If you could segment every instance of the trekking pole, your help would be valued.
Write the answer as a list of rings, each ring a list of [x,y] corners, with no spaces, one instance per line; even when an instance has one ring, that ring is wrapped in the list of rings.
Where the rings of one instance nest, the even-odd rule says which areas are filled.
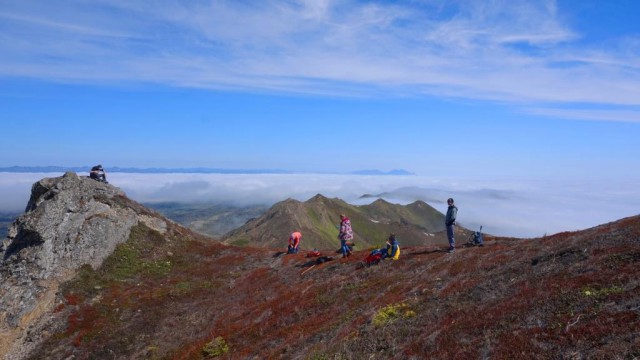
[[[307,272],[316,266],[316,264],[315,264],[311,266],[307,269],[302,272],[301,275],[305,274]]]

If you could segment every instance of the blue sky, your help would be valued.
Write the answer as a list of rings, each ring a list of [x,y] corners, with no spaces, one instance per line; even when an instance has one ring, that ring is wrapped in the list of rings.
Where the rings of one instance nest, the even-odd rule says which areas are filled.
[[[420,175],[565,178],[640,179],[640,3],[636,1],[381,1],[139,1],[112,0],[14,1],[0,0],[0,121],[3,135],[0,141],[0,167],[16,165],[89,165],[154,167],[277,168],[295,171],[347,172],[362,169],[407,169]]]

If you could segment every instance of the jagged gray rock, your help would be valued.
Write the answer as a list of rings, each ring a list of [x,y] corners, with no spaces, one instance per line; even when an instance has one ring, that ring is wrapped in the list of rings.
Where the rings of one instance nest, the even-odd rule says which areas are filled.
[[[9,229],[8,236],[0,245],[0,354],[0,358],[13,359],[24,357],[29,349],[37,343],[36,336],[47,328],[47,318],[55,304],[58,284],[71,278],[82,265],[88,264],[95,269],[113,252],[116,246],[129,238],[131,228],[140,222],[164,234],[167,228],[167,220],[150,210],[128,199],[122,191],[116,187],[68,172],[61,177],[43,179],[35,183],[25,213],[16,219]]]

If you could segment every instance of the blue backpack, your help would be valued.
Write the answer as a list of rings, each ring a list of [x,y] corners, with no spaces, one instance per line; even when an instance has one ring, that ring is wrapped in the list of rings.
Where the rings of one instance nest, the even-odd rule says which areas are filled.
[[[472,238],[473,239],[471,239],[474,245],[478,245],[482,246],[483,244],[483,235],[481,231],[482,231],[482,226],[481,226],[479,231],[473,233]]]

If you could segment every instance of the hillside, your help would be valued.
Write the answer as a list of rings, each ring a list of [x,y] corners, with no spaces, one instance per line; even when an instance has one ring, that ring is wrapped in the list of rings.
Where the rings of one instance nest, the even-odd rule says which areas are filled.
[[[249,359],[463,359],[496,358],[634,359],[640,355],[640,215],[581,231],[528,240],[488,237],[484,247],[461,247],[453,254],[444,253],[441,246],[403,246],[401,259],[365,268],[361,261],[369,252],[358,251],[349,259],[337,259],[320,264],[303,254],[279,255],[278,249],[229,246],[201,237],[132,202],[123,195],[105,187],[90,188],[80,197],[71,196],[76,189],[57,185],[55,196],[51,190],[40,194],[38,206],[18,219],[20,229],[47,215],[34,210],[51,208],[47,202],[66,197],[66,206],[84,215],[71,201],[86,207],[91,198],[93,217],[80,222],[88,233],[96,226],[105,230],[113,210],[140,220],[130,227],[127,237],[98,266],[84,265],[61,283],[49,305],[41,310],[46,326],[34,327],[18,322],[24,331],[15,344],[29,345],[6,359]],[[0,266],[3,283],[21,279],[16,266],[34,254],[45,258],[50,237],[13,249]],[[82,241],[66,244],[79,252]],[[96,218],[94,210],[109,210]],[[4,322],[1,335],[12,325]],[[5,311],[0,319],[9,318]]]
[[[368,205],[358,206],[351,205],[337,198],[331,199],[319,194],[304,202],[290,199],[276,204],[261,216],[230,232],[222,238],[224,243],[233,245],[278,248],[286,247],[288,238],[291,232],[298,230],[303,234],[301,249],[339,249],[338,233],[339,215],[346,214],[351,220],[354,232],[354,240],[361,250],[374,246],[382,246],[391,231],[396,233],[403,246],[446,244],[446,236],[444,232],[444,215],[420,200],[405,206],[390,203],[380,199]],[[458,226],[459,238],[467,238],[469,231]]]
[[[192,230],[215,238],[219,238],[229,232],[244,225],[248,220],[259,217],[266,212],[267,207],[262,205],[257,205],[241,207],[223,204],[195,203],[183,203],[168,202],[164,203],[152,203],[144,205],[157,211],[166,217]]]

